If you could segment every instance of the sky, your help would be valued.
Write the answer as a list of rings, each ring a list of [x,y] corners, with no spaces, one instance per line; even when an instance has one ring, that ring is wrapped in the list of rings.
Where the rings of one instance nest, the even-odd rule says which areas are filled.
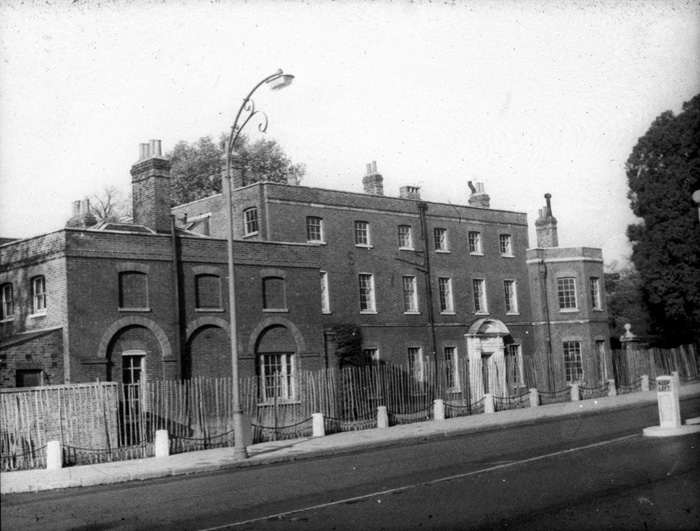
[[[509,1],[417,2],[393,1],[196,1],[192,0],[0,1],[0,237],[28,237],[62,228],[71,214],[71,203],[114,185],[128,192],[131,166],[138,160],[138,144],[159,138],[166,152],[180,140],[191,142],[229,130],[244,96],[262,79],[280,69],[295,76],[292,86],[281,91],[258,90],[253,100],[269,117],[268,137],[278,140],[292,160],[307,165],[302,185],[361,192],[367,162],[376,161],[387,195],[398,196],[401,185],[420,186],[423,200],[467,204],[470,181],[483,182],[493,208],[528,213],[531,247],[535,247],[534,222],[549,192],[562,246],[602,247],[607,265],[623,264],[632,252],[624,232],[635,219],[628,206],[625,163],[636,143],[662,111],[680,112],[683,103],[700,92],[700,3],[674,0],[599,2]],[[251,126],[245,131],[255,138],[260,134]]]

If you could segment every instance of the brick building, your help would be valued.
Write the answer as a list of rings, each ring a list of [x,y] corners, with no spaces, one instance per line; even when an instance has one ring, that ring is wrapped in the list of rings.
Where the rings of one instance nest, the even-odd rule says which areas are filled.
[[[5,387],[87,382],[96,379],[129,383],[145,378],[167,379],[194,376],[223,376],[231,374],[229,332],[227,242],[174,228],[169,210],[169,161],[161,157],[159,146],[152,145],[153,155],[142,149],[142,158],[132,169],[134,192],[134,223],[105,223],[85,228],[70,228],[0,246],[0,284],[2,292],[2,318],[0,322],[0,386]],[[320,305],[308,302],[320,300],[318,248],[305,244],[237,240],[235,244],[237,322],[241,376],[287,368],[314,370],[324,366]],[[76,210],[68,225],[81,227],[84,204]]]
[[[602,257],[599,249],[558,249],[551,207],[538,222],[538,247],[529,250],[526,214],[493,209],[481,183],[475,183],[465,205],[424,202],[417,187],[403,186],[398,197],[384,195],[382,178],[373,162],[363,177],[365,194],[267,182],[246,185],[234,180],[233,190],[238,332],[242,376],[335,366],[334,325],[355,325],[361,328],[365,357],[375,362],[408,363],[418,378],[427,359],[445,362],[468,356],[471,380],[481,391],[502,394],[519,387],[547,383],[529,381],[526,367],[552,367],[550,386],[560,390],[568,381],[596,382],[605,376],[607,314],[602,305]],[[135,223],[89,226],[85,208],[75,210],[69,229],[0,246],[0,277],[4,307],[0,329],[0,375],[2,386],[40,383],[40,375],[48,376],[44,383],[80,382],[101,379],[125,382],[140,370],[149,377],[168,378],[229,374],[225,202],[221,194],[169,209],[169,162],[160,156],[160,145],[142,145],[140,159],[132,168]],[[586,293],[593,293],[597,277],[597,304],[589,305]]]

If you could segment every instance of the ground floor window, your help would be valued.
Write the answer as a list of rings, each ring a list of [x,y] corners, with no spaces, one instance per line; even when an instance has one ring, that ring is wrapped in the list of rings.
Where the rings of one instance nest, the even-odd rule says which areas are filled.
[[[294,353],[272,353],[259,355],[260,387],[260,402],[288,401],[295,399],[295,387],[294,382],[295,370]]]
[[[43,385],[42,370],[40,369],[18,369],[15,374],[16,378],[16,387],[35,387]]]
[[[444,353],[445,373],[447,390],[451,392],[459,392],[461,388],[458,367],[457,348],[453,346],[448,346],[444,348]]]
[[[595,342],[596,364],[598,368],[599,374],[599,384],[604,384],[608,379],[606,359],[605,346],[605,340],[597,340]]]
[[[583,371],[581,351],[581,342],[577,341],[568,341],[563,343],[566,378],[568,384],[581,383],[583,380]]]
[[[415,382],[425,382],[425,370],[422,349],[419,347],[408,347],[408,359],[409,371],[412,377]]]
[[[140,384],[145,381],[145,352],[138,350],[134,351],[124,351],[122,354],[122,380],[124,387],[124,405],[126,409],[126,416],[130,417],[137,414],[140,410],[141,404],[141,393]]]
[[[521,345],[517,344],[511,344],[507,346],[506,356],[507,354],[506,367],[508,378],[508,384],[513,388],[522,387],[526,386],[523,376],[523,362]]]

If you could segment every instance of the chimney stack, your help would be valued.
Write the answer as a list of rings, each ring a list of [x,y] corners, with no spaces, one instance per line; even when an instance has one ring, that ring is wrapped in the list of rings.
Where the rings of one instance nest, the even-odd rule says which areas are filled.
[[[139,160],[131,167],[133,202],[133,223],[145,226],[159,233],[167,233],[171,231],[170,174],[171,163],[161,155],[161,140],[150,140],[149,143],[139,143]]]
[[[384,195],[383,188],[383,178],[377,171],[376,161],[372,161],[372,163],[367,165],[367,174],[363,178],[364,193],[382,196]]]
[[[535,222],[538,248],[545,248],[558,247],[557,219],[552,215],[551,200],[551,194],[547,193],[545,194],[546,206],[539,210],[539,217]]]
[[[400,197],[406,199],[420,200],[420,187],[412,186],[404,186],[400,188]]]
[[[483,183],[479,182],[472,184],[472,182],[468,180],[468,184],[472,192],[468,200],[469,206],[477,208],[490,208],[490,197],[485,191]]]
[[[66,228],[72,228],[85,229],[97,224],[97,220],[91,211],[89,199],[86,198],[82,200],[73,201],[72,206],[72,216],[66,223]]]

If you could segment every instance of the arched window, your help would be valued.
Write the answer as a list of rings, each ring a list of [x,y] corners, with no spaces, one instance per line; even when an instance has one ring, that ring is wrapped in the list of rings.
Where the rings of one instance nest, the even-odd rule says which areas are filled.
[[[149,309],[148,283],[148,279],[145,273],[133,271],[119,272],[119,308],[126,310],[145,310]]]

